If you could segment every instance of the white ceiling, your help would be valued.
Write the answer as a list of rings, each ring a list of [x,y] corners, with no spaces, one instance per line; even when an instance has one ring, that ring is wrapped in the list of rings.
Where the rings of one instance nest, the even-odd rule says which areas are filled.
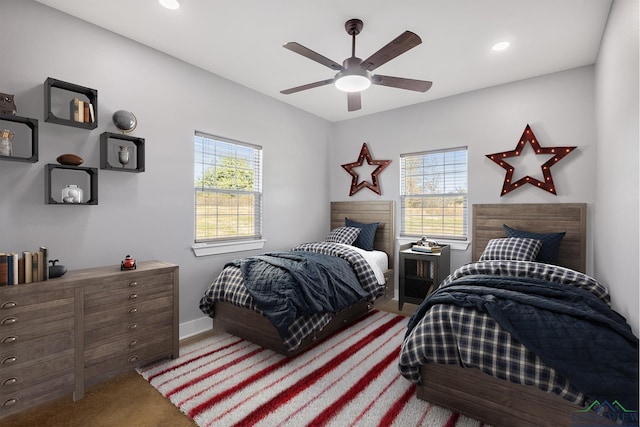
[[[594,63],[612,0],[262,0],[180,0],[181,7],[174,11],[161,7],[157,0],[36,0],[39,2],[104,28],[331,121],[338,121]],[[280,94],[280,90],[334,77],[332,70],[282,47],[285,42],[295,41],[339,63],[351,55],[351,39],[344,29],[344,24],[350,17],[364,20],[364,27],[356,41],[356,56],[366,58],[406,30],[413,31],[422,38],[423,43],[378,68],[375,73],[433,81],[433,86],[426,94],[374,85],[362,94],[362,110],[348,113],[346,94],[329,85],[288,95]],[[491,45],[505,39],[512,43],[506,51],[492,52]]]

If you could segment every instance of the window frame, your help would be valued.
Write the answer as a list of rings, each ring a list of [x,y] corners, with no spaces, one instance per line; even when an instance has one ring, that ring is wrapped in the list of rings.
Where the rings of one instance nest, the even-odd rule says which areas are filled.
[[[399,188],[400,210],[400,237],[405,239],[426,236],[433,239],[441,241],[450,241],[469,242],[469,198],[468,191],[469,179],[468,175],[469,169],[468,146],[460,146],[445,149],[429,150],[419,152],[405,153],[400,155],[400,184]],[[454,152],[464,152],[466,159],[464,172],[464,192],[449,191],[445,189],[441,192],[437,193],[432,193],[424,192],[412,194],[407,194],[407,176],[406,163],[407,159],[414,158],[419,159],[423,164],[423,168],[428,168],[424,163],[425,159],[429,156],[435,156]],[[445,210],[445,199],[453,197],[457,198],[461,196],[463,200],[462,211],[462,223],[460,227],[462,231],[458,234],[440,233],[429,232],[425,229],[423,224],[420,232],[407,232],[407,211],[406,202],[408,197],[430,199],[443,199],[441,204],[443,212],[440,218],[440,227],[444,229],[447,217],[456,217],[459,215],[446,215]],[[457,165],[457,163],[449,161],[445,161],[442,165],[445,169],[440,175],[446,178],[447,173],[445,168]],[[422,176],[424,182],[426,175],[435,175],[426,173],[425,169],[417,176]],[[461,171],[453,171],[448,174],[458,175]],[[453,178],[454,184],[460,181]]]
[[[193,243],[192,248],[196,256],[211,255],[223,253],[260,249],[264,246],[265,241],[262,237],[263,209],[262,170],[263,148],[258,145],[244,142],[196,130],[194,135],[193,178],[194,182]],[[198,237],[199,206],[207,206],[207,204],[198,204],[198,195],[203,192],[214,195],[229,194],[241,196],[250,196],[254,198],[252,211],[252,233],[244,235],[240,234],[217,236]],[[206,171],[227,155],[216,153],[219,144],[231,145],[229,152],[237,155],[239,151],[251,150],[248,167],[254,173],[253,190],[219,188],[214,187],[197,186],[196,181],[203,178]],[[206,140],[214,141],[214,149],[209,154],[210,160],[205,159],[204,145]],[[203,150],[198,148],[198,143],[203,144]],[[217,210],[219,206],[215,203],[211,205]],[[236,215],[240,215],[239,209],[236,205]],[[217,211],[213,216],[217,219],[219,214]],[[236,223],[236,232],[241,224]]]

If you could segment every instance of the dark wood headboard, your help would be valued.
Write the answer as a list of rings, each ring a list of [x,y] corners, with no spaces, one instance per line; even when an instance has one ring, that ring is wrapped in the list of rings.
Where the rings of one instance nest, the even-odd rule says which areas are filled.
[[[387,253],[389,260],[389,268],[393,270],[395,255],[395,206],[393,201],[347,201],[343,202],[331,202],[331,229],[337,228],[345,225],[345,217],[357,222],[364,223],[370,223],[379,222],[374,243],[374,248]]]
[[[560,245],[559,256],[559,265],[564,266],[582,272],[586,272],[586,217],[587,207],[585,203],[559,203],[555,204],[473,204],[472,260],[476,260],[480,257],[489,239],[506,237],[503,224],[515,229],[539,233],[567,232]]]

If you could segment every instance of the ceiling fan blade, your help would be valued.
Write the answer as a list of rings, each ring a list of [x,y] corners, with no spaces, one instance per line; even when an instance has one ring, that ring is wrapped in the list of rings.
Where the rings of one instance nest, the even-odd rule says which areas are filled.
[[[309,89],[322,86],[333,83],[335,79],[333,78],[329,79],[315,82],[284,90],[280,91],[280,93],[285,94],[290,94]]]
[[[349,92],[347,93],[348,97],[348,111],[356,111],[361,109],[361,96],[360,92]]]
[[[430,89],[432,85],[432,81],[417,80],[413,79],[403,78],[381,75],[373,75],[372,78],[372,82],[373,84],[397,88],[415,91],[424,92]]]
[[[325,66],[334,70],[339,71],[343,71],[343,66],[330,59],[295,42],[289,42],[285,44],[284,43],[283,47],[308,58]]]
[[[410,31],[406,31],[393,40],[362,62],[361,67],[369,71],[372,71],[382,65],[398,56],[416,46],[422,43],[421,38],[416,34]]]

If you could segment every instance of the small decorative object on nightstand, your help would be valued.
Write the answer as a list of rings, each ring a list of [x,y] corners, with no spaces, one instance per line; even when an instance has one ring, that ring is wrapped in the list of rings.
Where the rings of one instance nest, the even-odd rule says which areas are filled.
[[[403,304],[406,302],[414,304],[420,304],[447,276],[450,272],[450,246],[446,245],[439,245],[435,251],[433,245],[430,252],[413,250],[414,243],[401,245],[399,256],[399,310],[402,310]]]
[[[136,269],[137,265],[135,260],[132,256],[128,255],[127,254],[125,258],[121,263],[121,270],[129,270]]]

